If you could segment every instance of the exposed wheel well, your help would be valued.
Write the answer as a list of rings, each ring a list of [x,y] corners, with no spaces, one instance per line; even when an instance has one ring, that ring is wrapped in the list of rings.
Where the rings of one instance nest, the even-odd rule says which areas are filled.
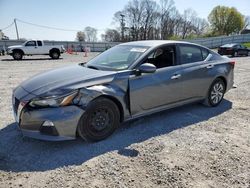
[[[124,113],[122,105],[119,100],[112,96],[108,95],[102,95],[96,98],[100,98],[101,97],[109,99],[114,102],[117,106],[119,110],[120,114],[120,122],[123,122],[124,118]]]
[[[23,56],[24,54],[23,50],[19,49],[15,49],[14,48],[13,53],[16,52],[21,52]]]
[[[58,52],[60,55],[60,50],[56,48],[52,48],[49,52],[51,54],[53,52]]]

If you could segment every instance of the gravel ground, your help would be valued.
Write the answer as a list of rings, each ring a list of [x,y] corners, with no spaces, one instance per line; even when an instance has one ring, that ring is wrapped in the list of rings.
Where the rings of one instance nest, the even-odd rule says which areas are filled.
[[[210,108],[197,104],[189,105],[159,113],[142,119],[123,124],[112,136],[105,140],[97,143],[87,143],[79,139],[74,141],[56,142],[45,142],[23,137],[17,128],[12,115],[11,104],[11,92],[20,82],[40,72],[62,66],[86,61],[96,54],[92,53],[87,59],[83,54],[73,55],[64,54],[60,60],[50,60],[43,56],[33,57],[27,57],[22,61],[18,62],[13,60],[9,56],[0,57],[0,187],[49,187],[53,188],[58,187],[217,187],[250,187],[250,66],[250,57],[235,58],[236,63],[235,72],[235,82],[238,87],[228,92],[221,105],[215,108]]]

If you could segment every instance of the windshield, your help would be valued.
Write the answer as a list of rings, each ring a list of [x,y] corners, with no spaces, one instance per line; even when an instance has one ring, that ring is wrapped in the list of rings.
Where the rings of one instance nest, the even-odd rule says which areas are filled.
[[[122,70],[126,69],[142,55],[149,47],[141,46],[120,45],[119,45],[118,45],[102,53],[98,56],[89,61],[86,65],[88,67],[103,70],[107,69],[112,70]]]

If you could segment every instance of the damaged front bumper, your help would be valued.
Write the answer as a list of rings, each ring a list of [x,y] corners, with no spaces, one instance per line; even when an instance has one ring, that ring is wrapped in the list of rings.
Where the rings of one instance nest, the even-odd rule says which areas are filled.
[[[80,108],[76,106],[72,105],[73,106],[69,106],[54,108],[47,108],[30,110],[24,107],[20,114],[19,122],[19,126],[24,136],[26,136],[38,139],[55,141],[58,140],[68,140],[75,139],[76,135],[77,127],[79,121],[84,111]]]
[[[26,96],[21,98],[21,100],[17,98],[18,96],[13,95],[13,100],[12,98],[14,116],[19,128],[23,134],[25,136],[43,140],[55,141],[64,140],[71,140],[76,138],[77,125],[81,117],[85,111],[79,107],[75,105],[66,106],[62,107],[55,107],[41,108],[37,109],[28,107],[25,102],[27,98],[28,92]]]

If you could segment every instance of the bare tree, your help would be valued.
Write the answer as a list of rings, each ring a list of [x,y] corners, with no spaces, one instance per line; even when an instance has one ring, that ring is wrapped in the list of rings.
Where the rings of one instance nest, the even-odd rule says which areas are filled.
[[[86,41],[89,42],[96,42],[97,40],[97,29],[96,29],[92,27],[88,27],[90,26],[86,27],[85,27],[84,31],[86,36]]]
[[[143,16],[142,25],[143,23],[143,32],[142,39],[146,40],[147,39],[153,39],[149,37],[149,35],[153,28],[156,27],[157,23],[156,24],[158,15],[157,10],[158,6],[155,1],[149,0],[144,0],[141,2],[145,5],[142,6],[145,7],[144,11],[142,12]]]
[[[168,39],[172,37],[185,38],[190,35],[201,36],[207,29],[208,25],[205,19],[197,17],[196,12],[190,9],[184,11],[183,15],[181,15],[174,5],[174,0],[162,0],[158,3],[154,0],[130,0],[125,6],[123,10],[119,11],[114,14],[114,21],[121,24],[121,14],[125,16],[123,20],[125,24],[125,39],[123,40],[137,40],[160,39]]]
[[[120,34],[117,30],[113,29],[107,29],[105,32],[105,34],[102,34],[102,39],[103,41],[112,42],[116,42],[120,41]]]
[[[160,25],[161,35],[161,39],[167,39],[173,35],[174,33],[174,29],[176,22],[176,18],[177,18],[179,13],[178,12],[175,7],[174,2],[173,0],[161,0],[160,3],[160,13],[159,11],[160,19]]]
[[[194,31],[197,36],[200,36],[206,32],[207,32],[209,26],[208,22],[204,19],[196,17],[194,20],[193,24],[194,28]]]
[[[250,16],[245,16],[244,21],[244,29],[247,29],[250,25]]]
[[[4,36],[5,36],[3,32],[2,31],[1,29],[0,31],[0,39],[1,41]]]
[[[184,14],[182,16],[182,39],[184,39],[188,36],[187,35],[191,34],[194,29],[194,23],[197,17],[197,13],[194,10],[190,9],[186,9],[185,11],[184,9]]]

